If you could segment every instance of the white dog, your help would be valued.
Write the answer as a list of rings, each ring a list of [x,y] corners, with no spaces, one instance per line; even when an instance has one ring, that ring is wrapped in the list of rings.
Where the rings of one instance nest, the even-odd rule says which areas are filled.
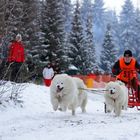
[[[107,91],[106,92],[104,97],[105,97],[106,112],[111,112],[113,110],[115,112],[116,116],[120,116],[122,108],[123,109],[125,109],[126,111],[128,104],[128,90],[124,83],[120,81],[116,81],[114,82],[110,81],[112,82],[107,83],[106,88]]]
[[[81,108],[83,113],[84,112],[87,110],[85,109],[87,102],[87,94],[85,90],[82,89],[86,88],[86,87],[84,83],[81,79],[77,78],[72,78],[74,77],[69,76],[66,74],[57,74],[52,81],[50,88],[51,100],[52,105],[54,110],[56,111],[58,109],[62,111],[66,111],[68,107],[68,109],[72,110],[72,115],[75,115],[75,110],[79,105]]]

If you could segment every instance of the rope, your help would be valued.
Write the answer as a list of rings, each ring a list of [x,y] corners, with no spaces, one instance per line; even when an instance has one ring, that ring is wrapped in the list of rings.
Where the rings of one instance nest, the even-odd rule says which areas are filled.
[[[109,90],[104,89],[99,89],[87,88],[79,88],[79,90],[85,90],[90,92],[91,93],[92,93],[103,96],[104,95],[100,92],[102,91],[104,92]]]
[[[99,89],[87,88],[78,88],[81,90],[86,90],[98,92],[103,91],[107,91],[109,90],[103,89]]]
[[[79,88],[79,90],[85,90],[91,93],[103,96],[104,94],[100,92],[103,91],[108,91],[104,89],[98,89],[86,88]]]

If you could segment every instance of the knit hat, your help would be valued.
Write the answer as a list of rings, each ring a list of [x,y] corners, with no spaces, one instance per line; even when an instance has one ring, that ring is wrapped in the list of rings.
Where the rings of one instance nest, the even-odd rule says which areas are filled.
[[[125,50],[124,54],[124,58],[126,56],[132,57],[132,52],[129,50]]]
[[[16,36],[16,40],[17,39],[21,41],[22,39],[22,38],[21,34],[17,34]]]

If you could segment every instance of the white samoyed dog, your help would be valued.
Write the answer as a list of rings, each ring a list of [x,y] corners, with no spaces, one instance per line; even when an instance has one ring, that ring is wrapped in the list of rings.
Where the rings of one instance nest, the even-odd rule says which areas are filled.
[[[116,116],[120,116],[121,112],[122,108],[123,109],[127,110],[128,102],[128,89],[123,82],[119,81],[114,81],[116,82],[110,81],[112,82],[107,83],[106,87],[106,91],[104,96],[105,98],[106,112],[109,112],[114,111],[114,112]]]
[[[84,90],[83,89],[87,88],[86,87],[84,83],[80,78],[72,77],[66,74],[57,74],[53,79],[50,88],[50,93],[51,101],[53,108],[55,111],[59,109],[59,110],[64,111],[66,111],[68,107],[68,109],[72,110],[72,115],[75,115],[75,111],[78,106],[80,106],[82,110],[82,112],[86,112],[87,96],[87,92]]]

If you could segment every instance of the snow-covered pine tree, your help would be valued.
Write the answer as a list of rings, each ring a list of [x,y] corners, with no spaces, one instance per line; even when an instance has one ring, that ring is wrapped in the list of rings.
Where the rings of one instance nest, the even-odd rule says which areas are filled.
[[[24,5],[23,4],[24,13],[22,21],[24,24],[24,25],[21,29],[23,33],[23,39],[25,40],[23,40],[25,44],[27,53],[27,58],[28,60],[28,56],[29,58],[32,52],[32,50],[34,50],[39,44],[40,46],[39,41],[38,32],[40,31],[40,27],[37,20],[38,4],[38,0],[22,0]]]
[[[62,0],[63,8],[64,22],[65,27],[64,25],[65,28],[65,32],[68,34],[69,33],[71,29],[71,25],[72,17],[73,6],[71,2],[71,0]]]
[[[0,22],[1,20],[0,25],[0,37],[1,39],[4,33],[5,25],[5,18],[6,14],[5,16],[6,6],[6,1],[4,0],[0,0]]]
[[[128,49],[133,50],[131,51],[135,54],[136,43],[135,40],[135,26],[134,28],[135,18],[134,7],[131,0],[125,0],[125,2],[122,8],[122,10],[120,14],[120,25],[121,29],[120,34],[120,38],[121,44],[120,53],[123,54],[124,50]]]
[[[85,73],[88,74],[92,72],[95,72],[95,68],[96,68],[98,67],[96,62],[96,58],[95,53],[96,55],[95,49],[95,45],[93,41],[93,23],[92,25],[93,21],[93,17],[91,12],[90,10],[87,16],[86,24],[85,37],[86,35],[85,41],[85,45],[86,49],[85,50],[85,56],[87,57],[83,57],[87,59],[85,59],[85,63],[84,70],[85,68]]]
[[[45,49],[40,51],[42,51],[41,58],[42,63],[46,63],[48,61],[52,63],[54,63],[58,65],[59,67],[59,69],[63,70],[64,65],[65,67],[64,59],[65,61],[64,52],[64,39],[65,35],[64,30],[64,22],[63,9],[63,5],[62,0],[46,0],[46,7],[45,16],[46,18],[44,19],[46,24],[43,29],[42,31],[45,33],[45,40],[43,44],[45,48],[43,48]]]
[[[107,30],[104,38],[103,49],[101,53],[100,60],[100,66],[104,73],[108,73],[109,74],[111,73],[111,69],[115,61],[116,61],[117,53],[115,46],[113,43],[113,41],[111,33],[111,27],[108,23],[107,28]]]
[[[33,73],[40,74],[41,78],[42,76],[42,70],[44,65],[41,65],[40,59],[41,49],[44,39],[44,35],[42,31],[41,30],[43,25],[42,24],[42,15],[43,5],[43,1],[41,1],[35,0],[31,2],[34,2],[30,4],[30,6],[34,7],[34,14],[34,18],[30,18],[33,20],[30,22],[28,23],[30,23],[29,28],[31,29],[27,30],[30,32],[27,32],[29,40],[28,39],[29,44],[28,44],[29,46],[27,47],[29,47],[27,55],[28,57],[27,61],[29,69],[30,72]],[[32,34],[29,34],[30,33]]]
[[[120,31],[119,20],[118,16],[117,16],[115,11],[110,11],[110,14],[107,16],[110,17],[110,20],[108,20],[108,24],[109,22],[112,28],[111,29],[111,33],[113,40],[114,45],[115,43],[115,47],[118,51],[119,53],[120,43]],[[119,58],[119,55],[118,56]]]
[[[63,6],[64,23],[65,36],[64,39],[65,37],[64,42],[64,46],[63,50],[65,55],[64,56],[64,60],[63,58],[65,65],[63,66],[63,70],[64,72],[67,71],[68,68],[70,64],[70,61],[68,56],[69,48],[69,36],[71,29],[71,25],[73,13],[72,14],[73,10],[73,6],[71,2],[71,0],[62,0]]]
[[[94,24],[93,29],[95,43],[97,47],[96,48],[97,53],[100,55],[100,54],[102,47],[103,40],[106,28],[106,15],[105,11],[104,4],[103,0],[95,0],[93,6],[93,26]]]
[[[135,28],[135,35],[136,43],[135,52],[135,56],[137,59],[139,63],[140,61],[140,10],[138,9],[136,9],[136,13],[134,14],[136,14],[135,23],[134,22],[135,26],[134,24]]]
[[[93,3],[91,2],[91,0],[82,0],[82,6],[81,6],[81,17],[82,17],[82,24],[84,28],[86,28],[86,22],[89,15],[89,14],[91,11],[90,11],[93,6]],[[92,14],[94,14],[92,13]],[[92,16],[93,16],[93,15]]]
[[[39,49],[35,56],[37,61],[37,58],[38,59],[38,64],[40,67],[41,68],[42,68],[49,63],[49,58],[47,54],[48,52],[48,45],[46,41],[46,28],[48,27],[47,24],[47,19],[48,21],[47,17],[48,18],[46,13],[47,9],[47,1],[46,0],[40,1],[40,6],[39,4],[40,9],[39,7],[40,13],[38,18],[40,19],[38,20],[40,23],[40,30],[41,28],[40,40],[41,44]],[[39,60],[38,58],[39,57]]]
[[[6,24],[6,31],[7,29],[6,34],[7,34],[11,35],[11,39],[14,39],[15,35],[19,32],[20,29],[21,31],[21,26],[22,28],[24,23],[22,22],[24,14],[24,12],[23,5],[24,5],[22,1],[18,0],[16,1],[12,1],[8,0],[6,6],[6,18],[5,16]]]
[[[78,68],[78,69],[82,75],[83,74],[85,73],[83,67],[84,69],[83,65],[85,65],[85,62],[82,60],[86,60],[82,57],[85,57],[83,53],[84,53],[85,48],[84,44],[85,46],[84,42],[85,43],[84,39],[83,30],[81,18],[80,5],[78,0],[76,2],[73,20],[72,21],[72,28],[69,39],[70,39],[70,42],[69,57],[71,61],[71,64]]]

